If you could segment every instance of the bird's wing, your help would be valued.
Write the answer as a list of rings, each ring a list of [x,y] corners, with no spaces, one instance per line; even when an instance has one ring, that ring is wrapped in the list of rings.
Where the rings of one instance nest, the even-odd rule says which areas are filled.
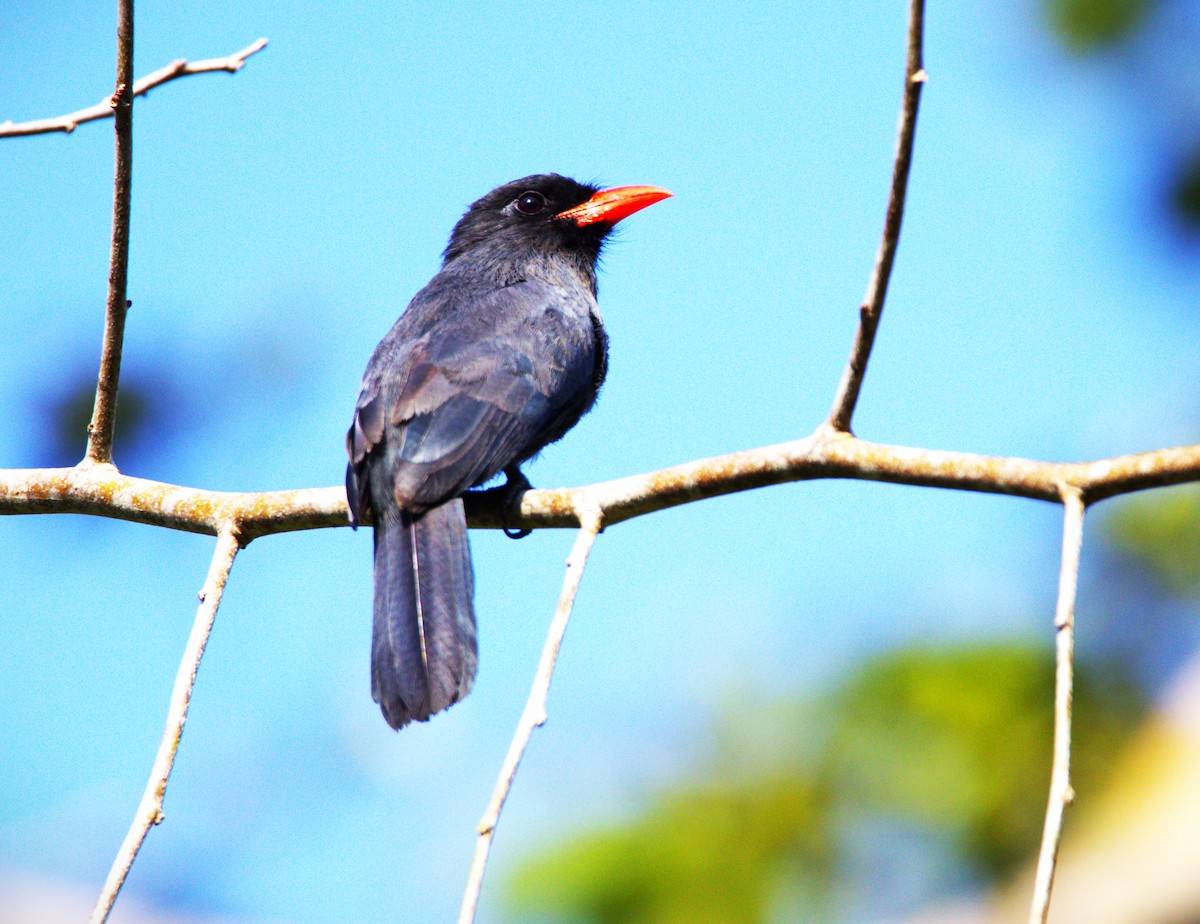
[[[370,502],[367,475],[379,464],[393,475],[395,499],[406,509],[421,510],[457,495],[530,456],[563,431],[564,419],[579,415],[593,387],[597,349],[586,295],[531,279],[487,293],[438,290],[437,321],[414,338],[385,339],[368,369],[347,441],[350,463],[347,474],[347,493],[355,519]],[[414,300],[409,328],[421,328],[421,313],[433,313],[420,302],[423,293]],[[470,304],[445,305],[446,298]]]

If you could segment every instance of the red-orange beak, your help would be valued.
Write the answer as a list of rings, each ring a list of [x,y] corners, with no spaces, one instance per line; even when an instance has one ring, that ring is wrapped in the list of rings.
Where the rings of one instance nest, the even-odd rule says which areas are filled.
[[[598,191],[586,202],[557,214],[556,219],[570,220],[580,227],[597,223],[615,224],[632,214],[673,195],[665,189],[649,186],[627,186]]]

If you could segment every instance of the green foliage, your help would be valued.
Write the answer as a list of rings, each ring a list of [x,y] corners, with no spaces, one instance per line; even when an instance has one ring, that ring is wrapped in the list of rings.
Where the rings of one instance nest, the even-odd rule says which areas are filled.
[[[712,781],[663,794],[636,824],[590,833],[552,850],[524,865],[509,885],[521,918],[543,914],[547,920],[642,924],[749,924],[766,920],[771,901],[787,865],[821,870],[829,864],[828,820],[821,816],[825,802],[811,783],[775,774],[742,785]]]
[[[1046,9],[1053,29],[1066,46],[1078,53],[1089,53],[1116,45],[1137,29],[1156,6],[1154,0],[1046,0]]]
[[[651,797],[646,812],[624,824],[582,834],[529,860],[510,882],[511,906],[517,917],[602,924],[749,924],[774,920],[783,895],[791,911],[825,919],[844,886],[838,864],[850,839],[875,825],[901,825],[933,835],[928,841],[948,847],[961,869],[990,878],[1001,875],[1036,847],[1046,798],[1052,737],[1053,663],[1048,646],[995,643],[901,651],[867,663],[840,687],[818,701],[746,710],[716,736],[736,747],[697,771],[694,780]],[[1093,789],[1117,741],[1129,730],[1140,706],[1135,690],[1106,671],[1103,685],[1082,670],[1076,694],[1077,740],[1074,780],[1081,790]],[[787,749],[735,746],[756,736],[787,744]]]
[[[1200,592],[1200,487],[1189,485],[1134,496],[1121,502],[1120,508],[1106,522],[1110,543],[1119,551],[1146,569],[1170,592],[1183,598]]]
[[[837,798],[858,812],[897,818],[936,832],[970,866],[991,879],[1002,875],[1027,856],[1040,834],[1049,777],[1053,721],[1053,656],[1049,648],[997,642],[992,644],[902,651],[865,666],[833,700],[832,721],[835,732],[828,751],[828,778],[838,781]],[[1125,734],[1137,712],[1138,697],[1130,685],[1118,682],[1101,687],[1088,672],[1080,672],[1075,697],[1079,725],[1073,777],[1080,788],[1089,788],[1101,771],[1113,743]]]
[[[1193,154],[1191,160],[1175,180],[1172,192],[1172,203],[1175,213],[1186,227],[1194,231],[1200,230],[1200,149]]]

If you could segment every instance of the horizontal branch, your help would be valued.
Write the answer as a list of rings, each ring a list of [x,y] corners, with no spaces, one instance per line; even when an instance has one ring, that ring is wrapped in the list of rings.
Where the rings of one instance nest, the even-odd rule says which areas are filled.
[[[512,506],[503,488],[468,494],[468,521],[473,528],[573,528],[579,526],[576,510],[597,506],[608,524],[698,500],[781,483],[829,478],[868,480],[1017,496],[1060,503],[1064,486],[1077,489],[1086,503],[1151,487],[1200,481],[1200,444],[1082,463],[1058,463],[875,444],[824,427],[805,439],[700,460],[652,472],[576,488],[529,490]],[[98,464],[69,468],[0,470],[0,515],[70,513],[104,516],[215,536],[225,524],[236,524],[243,544],[267,534],[349,525],[344,490],[341,486],[266,492],[217,492],[125,476],[112,465]]]
[[[101,516],[192,532],[217,535],[224,524],[237,525],[242,545],[263,534],[348,525],[344,488],[335,487],[266,492],[220,492],[175,485],[123,475],[109,463],[66,468],[0,470],[0,514],[47,513],[73,513]]]
[[[148,91],[172,80],[197,74],[222,71],[234,73],[243,67],[247,58],[266,47],[267,39],[261,38],[249,46],[225,57],[189,62],[185,59],[176,60],[162,68],[137,80],[134,84],[134,97],[145,95]],[[59,132],[70,133],[80,124],[113,116],[114,110],[112,99],[107,97],[94,105],[62,116],[19,123],[8,121],[0,124],[0,138]]]

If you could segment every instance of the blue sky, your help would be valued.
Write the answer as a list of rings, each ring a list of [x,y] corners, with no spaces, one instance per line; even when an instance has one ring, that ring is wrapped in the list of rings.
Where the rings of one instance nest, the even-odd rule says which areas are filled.
[[[661,184],[676,197],[630,219],[604,258],[600,300],[612,341],[610,378],[594,414],[526,471],[539,486],[581,484],[807,434],[826,413],[847,353],[882,223],[903,66],[904,4],[551,5],[225,4],[138,1],[136,71],[232,52],[265,35],[272,43],[239,74],[187,78],[138,101],[126,375],[160,382],[175,404],[139,475],[223,490],[339,484],[343,439],[362,369],[376,342],[435,269],[451,226],[472,199],[516,176],[550,170],[610,184]],[[1063,59],[1028,4],[933,4],[928,15],[925,89],[903,244],[854,429],[874,441],[1053,459],[1085,459],[1194,441],[1200,269],[1155,237],[1149,194],[1160,157],[1155,124],[1089,67]],[[161,827],[153,831],[126,889],[163,908],[267,921],[445,920],[457,906],[478,821],[524,700],[572,537],[545,531],[516,544],[495,533],[473,533],[482,665],[472,697],[428,725],[391,733],[369,697],[370,536],[332,530],[258,540],[239,556],[204,664]],[[598,541],[550,698],[551,722],[536,735],[498,833],[483,918],[495,920],[502,876],[527,852],[584,825],[634,809],[643,788],[689,765],[714,714],[729,704],[815,688],[868,653],[910,639],[1051,632],[1059,510],[1033,502],[873,484],[809,483],[710,501],[620,525]],[[98,887],[140,797],[213,541],[119,522],[33,516],[0,521],[0,867]],[[40,464],[38,402],[97,361],[106,281],[111,189],[112,125],[0,143],[0,331],[0,466]],[[103,4],[23,4],[0,20],[0,119],[21,120],[70,112],[111,93],[115,14]]]

